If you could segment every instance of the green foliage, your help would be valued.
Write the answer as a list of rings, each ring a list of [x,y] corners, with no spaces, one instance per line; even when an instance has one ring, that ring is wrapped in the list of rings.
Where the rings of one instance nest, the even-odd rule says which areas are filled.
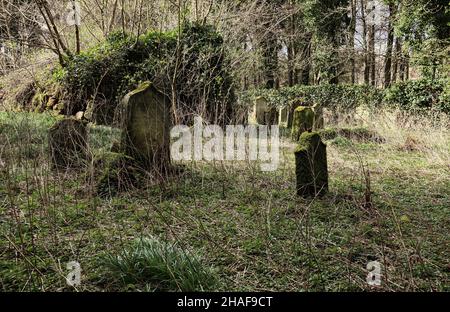
[[[435,111],[447,113],[450,113],[450,103],[448,93],[448,88],[449,80],[444,80],[434,81],[427,79],[423,79],[421,80],[402,82],[392,85],[390,88],[385,90],[384,98],[384,102],[388,105],[400,108],[400,109],[418,113],[423,113],[429,111]]]
[[[70,97],[70,107],[66,107],[66,114],[72,114],[85,109],[88,102],[96,103],[93,112],[93,119],[98,122],[107,124],[111,122],[117,105],[125,94],[133,90],[143,81],[150,80],[159,90],[168,95],[175,89],[181,117],[198,113],[200,103],[207,103],[207,112],[213,114],[216,103],[226,108],[217,110],[230,112],[232,99],[232,82],[223,48],[223,40],[221,36],[212,26],[192,24],[183,24],[180,35],[176,31],[166,32],[159,32],[151,31],[139,37],[119,32],[112,33],[105,42],[79,55],[75,55],[68,59],[66,68],[54,71],[54,78],[62,83]]]
[[[402,5],[395,24],[397,35],[405,38],[406,48],[412,51],[414,55],[412,63],[421,67],[423,76],[428,78],[443,77],[448,77],[448,70],[444,69],[447,62],[448,53],[450,26],[449,20],[450,14],[448,0],[417,0],[408,2]]]
[[[0,112],[0,142],[7,144],[8,147],[3,149],[3,157],[7,158],[16,159],[20,162],[26,159],[34,159],[38,155],[46,150],[48,141],[46,131],[55,123],[56,118],[48,114],[26,113],[28,114],[12,112]]]
[[[421,80],[402,82],[394,84],[389,88],[384,90],[380,90],[370,86],[362,85],[338,85],[328,84],[313,86],[298,85],[291,87],[284,87],[277,90],[273,89],[269,90],[265,89],[253,89],[239,94],[240,102],[251,104],[257,96],[262,96],[268,101],[270,106],[281,107],[291,104],[295,101],[299,101],[307,105],[311,106],[316,104],[336,111],[349,112],[360,106],[365,106],[372,110],[378,108],[382,105],[385,105],[417,113],[423,113],[431,110],[439,112],[450,113],[450,89],[448,79],[437,80],[423,79]]]
[[[326,84],[314,86],[298,85],[291,87],[285,87],[278,90],[254,89],[241,94],[241,101],[251,101],[258,96],[264,96],[271,106],[279,107],[288,105],[294,101],[299,101],[311,106],[315,104],[332,109],[345,110],[350,110],[362,105],[366,105],[369,107],[376,107],[381,104],[382,95],[380,91],[370,86],[360,85],[341,85]]]
[[[116,256],[108,256],[101,260],[108,269],[109,274],[116,278],[124,284],[136,284],[145,285],[146,290],[196,291],[213,290],[217,283],[217,278],[209,267],[205,267],[196,256],[181,249],[173,245],[159,240],[153,237],[138,239],[128,248],[122,251],[120,255]]]

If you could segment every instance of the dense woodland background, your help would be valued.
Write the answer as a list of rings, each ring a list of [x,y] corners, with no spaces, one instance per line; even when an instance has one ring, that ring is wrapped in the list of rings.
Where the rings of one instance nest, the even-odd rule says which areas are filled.
[[[373,1],[364,0],[294,1],[270,0],[246,1],[162,1],[88,0],[78,1],[76,6],[80,8],[79,26],[67,24],[68,17],[75,21],[70,1],[46,1],[3,0],[0,5],[0,42],[1,48],[0,69],[4,75],[14,70],[46,63],[56,56],[62,68],[69,69],[69,75],[80,84],[81,75],[90,76],[94,70],[99,78],[85,83],[84,87],[97,88],[101,77],[108,75],[107,58],[92,56],[94,47],[111,38],[118,41],[118,35],[140,37],[147,35],[147,42],[153,41],[150,32],[156,37],[173,37],[173,45],[164,56],[167,64],[145,64],[140,66],[158,76],[166,70],[168,90],[177,93],[175,81],[181,77],[194,76],[204,72],[204,68],[184,68],[191,62],[204,62],[198,54],[191,60],[185,58],[186,54],[194,54],[196,48],[183,49],[186,43],[198,40],[200,46],[203,35],[209,50],[203,50],[209,67],[214,61],[221,72],[203,78],[211,82],[222,74],[234,78],[229,83],[237,92],[255,88],[277,89],[281,87],[299,85],[346,84],[370,85],[379,88],[387,88],[396,83],[420,79],[424,80],[423,84],[401,86],[413,98],[423,96],[418,89],[439,89],[428,107],[436,103],[442,92],[448,96],[448,83],[435,84],[438,79],[448,78],[449,28],[448,2],[435,0]],[[82,64],[89,56],[100,64],[94,68]],[[90,99],[97,101],[103,90],[89,92]],[[174,105],[194,105],[178,98]],[[70,69],[74,67],[81,72],[74,76]],[[221,64],[213,59],[217,56]],[[143,76],[135,75],[137,80]]]

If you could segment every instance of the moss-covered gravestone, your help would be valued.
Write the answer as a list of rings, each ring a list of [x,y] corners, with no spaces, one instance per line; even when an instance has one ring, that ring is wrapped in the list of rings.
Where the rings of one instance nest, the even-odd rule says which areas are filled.
[[[123,135],[120,146],[124,153],[138,162],[146,169],[166,169],[170,162],[170,128],[171,124],[170,111],[170,100],[160,92],[149,82],[145,82],[136,89],[125,96],[121,105],[121,114]]]
[[[291,136],[294,141],[298,141],[303,132],[309,132],[313,130],[315,114],[312,108],[307,106],[298,106],[294,111],[292,129]]]
[[[83,166],[88,158],[87,145],[87,122],[82,121],[71,118],[66,118],[54,123],[56,124],[49,129],[49,142],[50,156],[54,168],[73,168]]]
[[[312,197],[324,195],[328,190],[328,173],[327,166],[326,145],[322,142],[318,133],[314,132],[305,132],[300,136],[299,144],[295,152],[295,153],[297,188],[297,195],[305,197]]]

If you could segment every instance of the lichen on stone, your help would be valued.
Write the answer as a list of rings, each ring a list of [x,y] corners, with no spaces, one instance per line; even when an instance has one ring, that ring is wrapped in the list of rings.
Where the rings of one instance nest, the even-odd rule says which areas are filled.
[[[299,106],[294,110],[291,136],[294,141],[298,141],[302,133],[312,131],[314,124],[314,112],[311,107],[305,106]]]
[[[135,90],[127,94],[123,100],[121,106],[121,126],[123,131],[122,139],[120,145],[123,153],[135,159],[144,169],[162,169],[168,167],[170,163],[170,139],[169,135],[171,122],[170,111],[170,100],[156,89],[150,82],[144,82]]]
[[[326,145],[321,140],[320,135],[316,132],[304,132],[300,137],[298,146],[295,150],[296,171],[297,185],[297,195],[305,197],[314,197],[324,195],[328,190],[328,173],[327,166]]]

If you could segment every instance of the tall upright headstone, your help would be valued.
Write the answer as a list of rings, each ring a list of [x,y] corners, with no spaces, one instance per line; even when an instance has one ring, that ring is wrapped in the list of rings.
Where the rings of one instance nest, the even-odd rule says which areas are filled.
[[[121,121],[123,133],[120,145],[125,154],[130,156],[138,162],[146,169],[165,169],[170,163],[170,129],[171,125],[170,106],[170,102],[169,98],[160,92],[149,82],[144,82],[135,90],[126,95],[123,100],[121,106]]]
[[[279,109],[279,118],[278,125],[281,127],[287,128],[288,127],[289,117],[289,107],[287,106],[285,106]]]
[[[304,132],[301,136],[295,154],[297,189],[297,195],[304,197],[314,197],[324,195],[328,190],[328,173],[327,164],[326,145],[322,142],[319,134],[315,132]]]

